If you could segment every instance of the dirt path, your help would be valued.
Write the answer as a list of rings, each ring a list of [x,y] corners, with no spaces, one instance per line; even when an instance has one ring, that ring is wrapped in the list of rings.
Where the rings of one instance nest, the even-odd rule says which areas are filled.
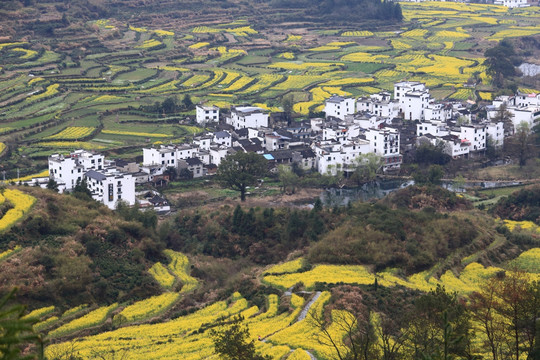
[[[297,322],[305,319],[309,311],[313,304],[317,301],[321,294],[321,291],[317,291],[311,300],[309,301],[301,312],[297,319]]]

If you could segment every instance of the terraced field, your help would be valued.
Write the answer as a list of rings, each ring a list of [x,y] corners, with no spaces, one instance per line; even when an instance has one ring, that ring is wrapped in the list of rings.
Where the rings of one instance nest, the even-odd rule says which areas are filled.
[[[245,20],[180,29],[154,28],[150,25],[123,24],[111,18],[88,23],[87,37],[96,40],[79,59],[73,59],[67,49],[77,44],[78,37],[65,37],[63,46],[40,51],[40,39],[16,39],[0,44],[0,56],[4,59],[0,76],[0,107],[0,143],[19,155],[42,161],[50,152],[64,152],[76,146],[99,150],[119,150],[147,142],[149,138],[173,138],[179,142],[187,133],[172,123],[166,131],[159,131],[153,126],[195,114],[192,110],[168,114],[150,110],[154,104],[173,97],[179,104],[187,93],[194,102],[205,101],[225,108],[235,104],[257,103],[268,109],[279,109],[282,95],[294,91],[297,112],[304,114],[320,111],[328,94],[349,94],[357,96],[390,89],[395,81],[406,79],[426,82],[436,96],[464,100],[490,99],[492,90],[483,65],[482,52],[501,38],[540,34],[540,7],[513,10],[490,5],[436,2],[402,3],[405,21],[393,31],[374,31],[333,28],[308,31],[300,35],[292,29],[274,35]],[[473,77],[483,80],[475,88],[463,90],[463,84]],[[67,144],[66,140],[81,140],[85,143]],[[13,154],[1,146],[1,155]],[[224,34],[232,41],[223,43]],[[16,164],[13,157],[11,170]]]
[[[37,309],[27,316],[43,319],[36,326],[50,330],[49,338],[75,334],[75,340],[55,343],[47,347],[46,352],[49,356],[65,357],[74,351],[86,358],[98,355],[104,357],[114,354],[124,353],[133,359],[219,359],[214,353],[209,330],[220,326],[239,314],[250,331],[250,338],[256,341],[257,351],[274,359],[309,359],[309,352],[322,360],[335,358],[336,352],[334,347],[319,341],[322,335],[321,331],[310,318],[314,315],[320,315],[330,299],[330,292],[307,292],[300,295],[293,293],[279,297],[274,294],[266,296],[264,309],[250,305],[240,293],[235,293],[226,301],[219,301],[202,308],[188,315],[167,319],[163,322],[147,321],[164,313],[184,295],[180,293],[170,292],[125,306],[121,312],[113,316],[112,311],[118,308],[118,304],[85,312],[85,307],[69,310],[59,318],[54,307]],[[393,268],[375,274],[362,266],[341,266],[317,265],[307,272],[300,271],[305,263],[302,257],[298,259],[269,267],[262,278],[266,284],[284,289],[301,282],[309,290],[316,283],[346,283],[362,285],[373,284],[376,278],[379,285],[392,287],[398,285],[421,291],[428,291],[439,285],[444,285],[447,290],[465,294],[475,291],[491,277],[500,272],[502,268],[488,267],[472,262],[457,275],[449,271],[437,278],[427,271],[403,278]],[[187,284],[196,280],[187,273],[187,257],[177,252],[165,250],[171,262],[163,269]],[[509,264],[518,263],[523,270],[528,271],[529,280],[540,280],[540,274],[537,265],[538,247],[523,253]],[[342,349],[344,345],[341,341],[345,335],[345,329],[334,321],[351,316],[346,310],[331,310],[332,320],[326,330],[338,341],[337,348]],[[90,336],[76,337],[78,331],[98,327],[111,318],[117,329],[103,332]],[[375,327],[380,326],[377,314],[372,314],[372,322]],[[308,312],[307,317],[299,315],[304,308]],[[530,231],[528,224],[523,224]]]

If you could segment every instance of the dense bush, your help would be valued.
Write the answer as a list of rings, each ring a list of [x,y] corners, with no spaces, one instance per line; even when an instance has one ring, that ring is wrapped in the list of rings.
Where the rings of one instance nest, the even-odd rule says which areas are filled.
[[[532,186],[513,193],[507,197],[502,198],[493,208],[492,212],[499,217],[505,219],[509,219],[519,221],[526,220],[535,222],[538,225],[540,225],[540,186]]]
[[[246,257],[259,264],[267,264],[279,262],[292,250],[304,247],[319,237],[325,230],[325,218],[333,216],[317,207],[310,211],[306,210],[279,209],[267,208],[252,208],[247,211],[238,206],[231,212],[231,208],[225,207],[213,212],[191,211],[182,211],[171,224],[160,230],[162,238],[169,248],[191,253],[200,253],[217,257],[225,257],[229,258]]]
[[[335,229],[322,237],[320,241],[311,247],[308,254],[308,260],[312,263],[357,264],[373,264],[376,270],[392,267],[400,268],[409,273],[425,270],[431,267],[441,258],[447,257],[455,250],[471,244],[480,232],[475,227],[470,221],[438,213],[432,208],[427,208],[419,212],[402,208],[392,209],[381,203],[373,204],[359,203],[347,210],[347,220]]]

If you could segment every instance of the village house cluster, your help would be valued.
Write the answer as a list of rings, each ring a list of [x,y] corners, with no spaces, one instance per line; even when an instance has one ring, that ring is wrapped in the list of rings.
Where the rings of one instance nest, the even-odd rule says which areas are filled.
[[[471,113],[467,106],[459,102],[441,102],[433,100],[425,83],[407,81],[394,84],[394,93],[384,92],[356,99],[337,96],[330,97],[325,104],[325,118],[314,118],[298,122],[287,122],[261,108],[250,106],[234,107],[224,119],[220,119],[220,109],[213,106],[197,105],[196,122],[202,125],[212,125],[216,130],[195,136],[189,143],[153,146],[142,149],[142,164],[120,160],[110,161],[100,155],[79,149],[68,156],[56,154],[49,156],[49,177],[57,182],[61,191],[69,191],[85,179],[93,198],[114,209],[120,200],[132,206],[136,201],[135,185],[149,182],[159,186],[170,181],[172,174],[186,174],[190,177],[197,178],[214,174],[224,158],[239,151],[259,153],[266,158],[270,169],[276,169],[278,165],[296,165],[305,170],[317,171],[322,174],[335,175],[339,172],[353,172],[359,164],[359,155],[372,153],[382,157],[381,171],[400,169],[404,153],[423,143],[442,146],[444,152],[454,158],[467,157],[484,152],[489,144],[495,147],[503,146],[505,137],[511,135],[523,121],[531,128],[540,117],[540,95],[518,93],[514,96],[499,97],[486,108],[487,118],[481,119]],[[146,199],[138,200],[142,204],[166,209],[167,203],[154,193]],[[510,128],[497,119],[502,105],[511,115],[512,124]]]

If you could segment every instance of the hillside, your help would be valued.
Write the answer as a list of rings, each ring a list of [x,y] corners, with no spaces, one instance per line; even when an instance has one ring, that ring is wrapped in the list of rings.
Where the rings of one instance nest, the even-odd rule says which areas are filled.
[[[24,215],[21,220],[7,231],[0,233],[0,253],[17,246],[22,249],[7,259],[0,262],[0,292],[6,292],[15,286],[19,287],[18,297],[33,308],[42,304],[54,304],[61,307],[72,307],[85,303],[103,304],[125,299],[138,299],[147,297],[158,292],[159,286],[146,271],[154,261],[165,258],[161,253],[162,248],[153,229],[157,218],[150,213],[131,218],[128,211],[122,216],[93,201],[79,199],[73,196],[60,195],[47,190],[26,187],[21,189],[23,193],[28,194],[37,199],[32,209]]]
[[[266,338],[256,348],[276,360],[299,348],[308,350],[319,359],[333,359],[336,350],[317,341],[319,331],[312,321],[303,320],[298,314],[307,306],[311,317],[342,311],[360,316],[366,311],[378,314],[371,321],[377,332],[385,329],[380,321],[393,319],[387,335],[395,339],[413,321],[395,309],[409,309],[412,315],[425,310],[417,305],[438,296],[450,305],[455,300],[437,285],[466,298],[492,281],[504,281],[505,277],[526,276],[539,281],[538,256],[538,226],[516,227],[516,222],[508,222],[508,228],[482,211],[471,209],[468,202],[440,188],[410,187],[376,203],[357,203],[345,208],[325,209],[318,204],[311,210],[259,208],[245,209],[226,206],[209,210],[186,210],[161,223],[154,233],[155,218],[124,209],[114,213],[94,202],[32,188],[20,188],[37,199],[33,207],[10,229],[0,235],[2,250],[20,245],[13,253],[0,252],[0,277],[3,291],[14,285],[21,287],[19,299],[35,310],[32,316],[42,320],[35,328],[47,333],[52,342],[47,351],[49,359],[61,359],[75,350],[67,339],[78,338],[76,351],[84,358],[104,357],[112,351],[128,354],[130,358],[164,359],[163,354],[172,352],[187,359],[201,359],[213,354],[209,331],[234,314],[241,314],[253,338]],[[527,271],[530,275],[520,275],[515,269]],[[332,315],[329,323],[342,321]],[[347,333],[334,330],[339,338]],[[139,338],[136,347],[129,339]],[[273,267],[260,264],[277,263]]]

